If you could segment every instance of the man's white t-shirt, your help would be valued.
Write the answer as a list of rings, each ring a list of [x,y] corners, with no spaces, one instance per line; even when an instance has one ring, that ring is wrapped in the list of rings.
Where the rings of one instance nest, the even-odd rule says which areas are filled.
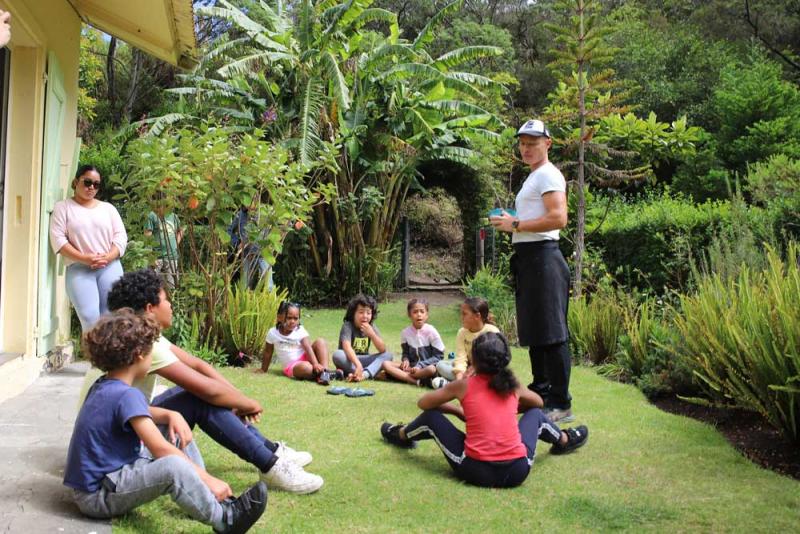
[[[545,215],[546,211],[542,197],[547,193],[557,191],[566,192],[566,183],[563,174],[549,161],[529,174],[516,197],[515,206],[517,217],[521,221],[540,218]],[[559,229],[545,232],[516,232],[512,234],[512,243],[531,242],[547,240],[559,240]]]
[[[279,363],[284,366],[301,357],[305,351],[301,344],[302,340],[310,336],[303,326],[299,325],[290,334],[285,335],[280,332],[277,327],[271,328],[267,335],[267,342],[274,346],[273,357],[277,357]]]

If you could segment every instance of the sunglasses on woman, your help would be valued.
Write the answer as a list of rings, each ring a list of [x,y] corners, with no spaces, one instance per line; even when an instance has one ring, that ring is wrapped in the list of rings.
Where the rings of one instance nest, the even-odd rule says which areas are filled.
[[[83,179],[82,182],[84,186],[88,189],[95,188],[93,189],[99,190],[99,189],[101,185],[101,181],[94,181],[90,179]]]

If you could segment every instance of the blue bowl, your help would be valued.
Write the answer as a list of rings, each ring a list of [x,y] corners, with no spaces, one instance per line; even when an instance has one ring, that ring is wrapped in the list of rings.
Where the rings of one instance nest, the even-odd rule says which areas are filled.
[[[489,212],[488,217],[494,217],[501,216],[503,212],[504,211],[513,217],[516,217],[516,212],[514,209],[504,208],[494,208]]]

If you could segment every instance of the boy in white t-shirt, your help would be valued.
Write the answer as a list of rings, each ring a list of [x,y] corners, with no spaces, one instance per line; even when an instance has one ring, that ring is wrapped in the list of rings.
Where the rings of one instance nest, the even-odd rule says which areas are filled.
[[[280,304],[278,312],[278,320],[276,326],[270,329],[267,335],[265,349],[263,354],[261,372],[267,372],[274,355],[282,367],[283,372],[287,377],[302,380],[315,380],[322,385],[328,385],[332,379],[343,379],[343,372],[339,370],[333,371],[328,370],[328,351],[325,341],[320,338],[311,343],[309,333],[300,323],[300,308],[299,304],[286,301]]]

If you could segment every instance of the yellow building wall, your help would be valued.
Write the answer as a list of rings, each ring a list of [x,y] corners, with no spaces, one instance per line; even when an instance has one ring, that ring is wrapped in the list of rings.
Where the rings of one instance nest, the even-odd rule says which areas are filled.
[[[0,367],[0,401],[19,393],[39,375],[45,360],[36,354],[36,328],[38,304],[39,223],[40,215],[42,153],[46,60],[48,52],[55,52],[63,73],[67,102],[64,124],[61,134],[60,181],[66,194],[69,190],[69,171],[74,153],[77,118],[77,98],[79,65],[80,19],[66,0],[0,0],[0,8],[12,12],[12,39],[8,46],[11,52],[8,133],[6,164],[3,254],[3,270],[0,282],[0,349],[6,353],[21,353],[22,357]],[[62,274],[56,284],[59,321],[58,344],[69,340],[69,307]]]

